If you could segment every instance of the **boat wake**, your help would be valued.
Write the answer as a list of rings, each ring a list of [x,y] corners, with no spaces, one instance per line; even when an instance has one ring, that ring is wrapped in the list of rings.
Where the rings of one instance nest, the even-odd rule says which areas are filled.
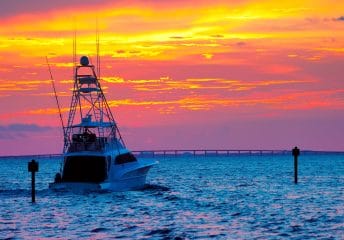
[[[163,192],[170,191],[170,187],[169,189],[168,187],[154,184],[145,184],[144,189],[143,187],[142,191],[159,191]]]

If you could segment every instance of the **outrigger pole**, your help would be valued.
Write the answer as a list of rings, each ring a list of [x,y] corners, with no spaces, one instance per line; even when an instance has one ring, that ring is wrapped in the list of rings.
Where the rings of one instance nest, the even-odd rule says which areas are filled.
[[[60,119],[63,131],[64,137],[66,137],[65,133],[65,129],[63,120],[60,106],[56,90],[55,85],[55,81],[54,81],[52,73],[48,59],[47,55],[46,58],[46,60],[50,75],[52,85],[53,89],[56,102],[58,108],[59,114]]]

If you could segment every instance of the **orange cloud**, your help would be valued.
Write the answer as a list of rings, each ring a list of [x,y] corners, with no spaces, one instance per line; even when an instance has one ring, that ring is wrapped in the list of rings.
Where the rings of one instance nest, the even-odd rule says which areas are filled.
[[[62,7],[45,11],[2,17],[2,27],[0,31],[0,92],[2,99],[10,103],[14,101],[11,97],[20,95],[20,100],[11,108],[24,107],[28,116],[56,114],[56,110],[43,101],[41,107],[27,107],[23,102],[29,102],[33,96],[51,97],[51,88],[44,56],[49,56],[59,94],[66,105],[72,84],[72,36],[76,23],[77,33],[77,55],[90,55],[91,59],[95,60],[95,33],[96,23],[89,20],[99,16],[100,46],[102,69],[102,84],[106,90],[112,107],[126,106],[130,109],[137,107],[152,108],[162,114],[173,114],[183,111],[207,111],[224,107],[242,107],[263,105],[269,108],[285,108],[296,109],[301,106],[311,109],[320,108],[341,108],[342,101],[333,94],[324,91],[341,88],[339,63],[343,61],[343,48],[344,34],[342,21],[333,21],[341,16],[344,3],[332,0],[328,2],[320,1],[236,1],[230,5],[225,1],[214,1],[210,2],[185,1],[136,2],[132,5],[125,1],[108,2],[102,5],[77,6],[68,4]],[[305,96],[297,95],[301,92],[308,92]],[[79,14],[75,18],[76,8]],[[332,73],[326,73],[330,67]],[[0,114],[7,114],[4,109]]]

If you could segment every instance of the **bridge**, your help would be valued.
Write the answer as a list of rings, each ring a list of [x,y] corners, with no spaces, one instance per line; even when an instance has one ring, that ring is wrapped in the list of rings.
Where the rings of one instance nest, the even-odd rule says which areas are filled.
[[[260,149],[253,150],[241,149],[237,150],[229,149],[182,149],[184,150],[178,149],[171,149],[167,150],[135,150],[131,152],[138,157],[167,157],[171,156],[175,157],[180,156],[205,156],[209,157],[220,156],[229,156],[252,155],[292,155],[291,150],[258,150]],[[18,156],[14,155],[8,156],[0,156],[0,159],[9,158],[23,158],[28,159],[28,158],[32,159],[47,158],[57,158],[62,157],[62,154],[39,154],[35,155],[24,155]],[[302,150],[301,153],[303,155],[318,154],[334,154],[332,155],[344,154],[344,151],[320,151],[306,150]]]

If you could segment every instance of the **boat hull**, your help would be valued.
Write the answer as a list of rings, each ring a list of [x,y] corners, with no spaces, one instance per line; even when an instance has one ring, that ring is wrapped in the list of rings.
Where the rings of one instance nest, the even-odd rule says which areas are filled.
[[[139,190],[144,188],[146,180],[146,175],[142,176],[138,176],[119,180],[111,182],[105,182],[100,184],[100,186],[101,190],[118,191]]]
[[[57,182],[49,184],[49,188],[53,190],[62,191],[84,192],[85,191],[122,191],[139,190],[144,188],[146,182],[146,178],[149,170],[157,162],[151,162],[150,164],[146,163],[140,166],[133,167],[122,166],[118,166],[118,169],[113,169],[114,173],[111,177],[103,182],[98,183],[84,182]]]

